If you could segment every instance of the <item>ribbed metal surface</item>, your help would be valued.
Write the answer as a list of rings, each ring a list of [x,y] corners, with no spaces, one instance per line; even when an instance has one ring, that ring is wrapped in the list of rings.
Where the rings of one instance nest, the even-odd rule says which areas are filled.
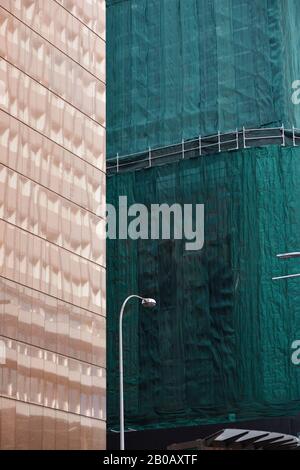
[[[272,432],[240,429],[224,429],[206,438],[187,442],[173,444],[168,447],[169,450],[191,449],[208,450],[262,450],[300,450],[300,442],[297,437],[290,435]]]

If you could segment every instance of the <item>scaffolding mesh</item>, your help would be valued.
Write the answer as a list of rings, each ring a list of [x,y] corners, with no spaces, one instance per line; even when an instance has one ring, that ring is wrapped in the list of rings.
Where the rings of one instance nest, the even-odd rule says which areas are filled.
[[[129,203],[205,203],[205,246],[200,252],[186,252],[181,240],[109,240],[107,248],[108,342],[108,420],[110,427],[118,426],[118,316],[121,303],[128,294],[136,293],[157,298],[158,306],[154,311],[140,310],[136,302],[130,303],[124,320],[125,404],[126,424],[135,428],[179,426],[185,424],[219,422],[293,414],[300,411],[300,369],[291,362],[293,340],[300,339],[300,291],[297,279],[272,283],[272,276],[299,271],[295,259],[281,263],[275,258],[276,253],[300,249],[300,148],[279,146],[239,150],[183,160],[138,171],[121,172],[108,178],[108,201],[116,205],[119,195],[127,195]],[[107,2],[107,26],[108,86],[107,131],[108,157],[148,151],[149,147],[161,147],[204,136],[254,127],[300,127],[299,108],[291,103],[292,81],[300,77],[298,52],[300,48],[297,20],[300,14],[300,2],[295,0],[111,0]]]
[[[177,161],[181,159],[198,158],[225,151],[234,151],[239,149],[277,144],[283,146],[299,146],[300,138],[300,129],[295,128],[287,129],[283,125],[280,127],[272,128],[246,129],[245,127],[241,130],[236,129],[234,132],[220,133],[210,136],[198,136],[197,138],[164,147],[150,148],[146,151],[127,155],[117,156],[108,160],[106,168],[108,175],[120,172],[136,170],[153,166],[160,165]]]
[[[116,203],[118,195],[128,195],[128,204],[139,202],[148,206],[152,203],[205,203],[205,247],[199,252],[185,251],[182,240],[109,240],[108,245],[108,402],[109,424],[118,424],[118,374],[117,339],[119,307],[126,296],[135,292],[158,299],[158,308],[154,311],[140,310],[134,302],[128,307],[124,325],[125,336],[126,424],[138,427],[179,425],[200,422],[222,422],[228,419],[248,419],[254,417],[282,415],[300,411],[300,370],[291,361],[293,340],[300,339],[300,297],[299,280],[272,282],[271,277],[288,272],[297,272],[297,260],[291,260],[283,264],[276,259],[275,254],[299,247],[300,215],[300,148],[274,147],[236,151],[233,159],[227,152],[199,160],[188,160],[146,170],[124,173],[109,178],[108,201]]]
[[[194,0],[142,0],[108,2],[107,18],[108,78],[108,157],[140,151],[155,146],[172,144],[184,139],[234,130],[241,127],[280,126],[283,121],[288,126],[299,126],[299,107],[291,104],[292,82],[300,77],[299,56],[300,41],[297,23],[300,13],[300,2],[296,0]]]

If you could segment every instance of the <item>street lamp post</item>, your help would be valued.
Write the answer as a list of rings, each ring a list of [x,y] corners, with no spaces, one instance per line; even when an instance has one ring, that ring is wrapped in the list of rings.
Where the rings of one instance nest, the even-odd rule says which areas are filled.
[[[283,260],[292,258],[296,258],[300,257],[300,252],[289,252],[291,253],[286,253],[278,254],[277,257],[278,258]],[[283,276],[273,277],[272,280],[277,280],[284,279],[295,278],[300,277],[300,273],[296,273],[298,274],[292,274]]]
[[[124,386],[123,353],[123,329],[122,327],[124,310],[127,303],[131,298],[137,298],[141,300],[141,304],[145,307],[151,308],[156,305],[156,301],[151,298],[145,298],[138,295],[129,295],[124,301],[121,307],[119,318],[119,365],[120,387],[120,451],[125,449],[124,424]]]

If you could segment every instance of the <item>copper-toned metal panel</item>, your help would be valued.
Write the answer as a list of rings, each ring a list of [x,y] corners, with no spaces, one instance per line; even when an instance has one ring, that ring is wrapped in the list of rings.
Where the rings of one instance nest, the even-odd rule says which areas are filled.
[[[105,267],[105,220],[83,209],[53,192],[35,183],[5,166],[0,163],[0,218],[27,231],[51,242],[98,264]],[[36,210],[37,205],[44,208],[40,211]]]
[[[35,0],[35,2],[23,0],[18,1],[12,0],[1,0],[0,5],[6,9],[32,29],[50,42],[53,46],[61,51],[99,78],[102,79],[105,72],[105,42],[98,36],[73,16],[54,0]]]
[[[66,450],[70,449],[87,450],[95,450],[104,449],[106,445],[106,437],[105,422],[99,420],[39,406],[10,399],[4,397],[0,397],[0,448],[4,450],[26,450],[30,449],[35,450]]]
[[[57,49],[53,48],[50,44],[31,29],[22,23],[6,10],[0,7],[0,56],[17,67],[55,93],[101,124],[105,126],[105,83],[101,81],[74,62]]]
[[[39,292],[0,277],[0,335],[55,352],[67,356],[99,366],[104,367],[106,363],[105,350],[106,339],[105,328],[105,318]]]
[[[5,399],[0,396],[0,449],[5,450],[16,449],[16,406],[17,402],[14,400]]]
[[[105,12],[106,4],[105,0],[56,0],[65,8],[77,18],[85,24],[91,29],[98,35],[105,40]]]
[[[0,347],[0,449],[105,449],[105,389],[106,385],[105,334],[105,244],[103,239],[105,207],[105,40],[105,0],[46,0],[28,1],[0,0]]]
[[[105,130],[102,126],[91,119],[83,116],[78,110],[49,91],[3,59],[0,59],[0,108],[39,132],[80,157],[100,169],[104,169],[105,141]]]
[[[48,242],[30,234],[0,219],[0,275],[40,291],[99,314],[103,314],[105,307],[105,272],[104,268]]]
[[[0,396],[9,398],[77,414],[102,420],[106,419],[106,407],[105,394],[106,378],[105,369],[98,367],[23,343],[0,337],[6,348],[6,361],[1,367]]]
[[[0,162],[66,198],[98,215],[102,216],[105,205],[105,174],[81,159],[76,157],[62,147],[0,110]]]

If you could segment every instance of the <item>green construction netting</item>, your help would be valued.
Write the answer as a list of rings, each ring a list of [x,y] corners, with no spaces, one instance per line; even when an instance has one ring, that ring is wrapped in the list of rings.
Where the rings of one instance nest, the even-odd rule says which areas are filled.
[[[285,126],[300,125],[299,107],[291,104],[292,82],[300,77],[299,55],[300,45],[298,22],[300,15],[300,0],[109,0],[107,4],[107,77],[108,109],[107,144],[109,157],[140,151],[155,146],[165,145],[200,135],[207,135],[243,127],[277,126],[284,122]]]
[[[117,337],[119,308],[126,295],[138,292],[158,299],[158,308],[152,312],[139,310],[135,302],[130,303],[125,320],[125,386],[126,423],[135,427],[170,426],[292,414],[300,410],[300,370],[291,363],[291,343],[300,337],[300,281],[294,280],[273,283],[270,278],[276,274],[299,271],[296,260],[280,264],[275,257],[276,252],[300,249],[299,233],[300,225],[300,150],[270,147],[221,154],[108,177],[108,202],[116,203],[119,195],[128,195],[128,203],[196,202],[205,204],[205,246],[201,252],[186,252],[181,241],[152,241],[110,240],[107,247],[108,283],[108,420],[110,426],[118,426],[118,346]],[[300,37],[297,23],[300,16],[300,0],[107,0],[107,154],[112,157],[178,142],[197,136],[229,131],[236,128],[287,125],[300,127],[300,107],[291,103],[292,82],[300,78]]]
[[[185,251],[182,240],[109,240],[108,245],[108,414],[110,426],[118,426],[118,316],[121,303],[128,294],[136,293],[157,298],[158,306],[154,311],[140,309],[134,301],[128,307],[124,323],[125,339],[125,382],[126,424],[139,428],[217,422],[292,414],[300,411],[300,367],[291,362],[293,340],[300,339],[300,281],[296,279],[287,281],[271,281],[272,276],[300,271],[298,260],[278,261],[275,256],[278,252],[299,249],[300,217],[300,149],[272,146],[199,158],[145,170],[120,174],[108,178],[108,202],[115,203],[119,195],[128,195],[128,204],[135,202],[149,204],[158,202],[205,203],[205,244],[203,250],[197,252]]]

